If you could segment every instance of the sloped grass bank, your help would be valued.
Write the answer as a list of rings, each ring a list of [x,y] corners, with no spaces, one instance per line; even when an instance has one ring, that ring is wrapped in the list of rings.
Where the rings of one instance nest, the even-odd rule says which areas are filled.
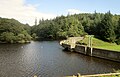
[[[94,37],[92,37],[92,47],[94,48],[98,48],[103,49],[116,51],[120,52],[120,45],[118,45],[114,43],[109,43],[101,40]],[[88,46],[89,41],[89,37],[87,36],[82,40],[77,42],[77,44],[83,45],[87,45]]]

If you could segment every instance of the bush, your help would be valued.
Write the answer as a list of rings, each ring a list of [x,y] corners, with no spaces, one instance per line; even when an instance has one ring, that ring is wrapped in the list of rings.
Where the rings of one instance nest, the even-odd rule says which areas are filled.
[[[120,37],[119,37],[116,42],[118,46],[119,44],[120,46]]]

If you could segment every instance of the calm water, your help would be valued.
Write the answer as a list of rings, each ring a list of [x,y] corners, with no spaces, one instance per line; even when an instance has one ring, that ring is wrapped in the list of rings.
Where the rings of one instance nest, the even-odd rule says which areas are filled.
[[[37,75],[39,77],[58,77],[66,75],[76,75],[78,72],[82,74],[89,74],[102,73],[113,72],[113,70],[117,70],[120,69],[120,63],[109,61],[97,58],[95,58],[79,54],[75,53],[65,52],[62,51],[63,48],[59,45],[59,42],[55,41],[45,41],[41,42],[33,42],[29,44],[0,44],[0,77],[32,77],[35,75]]]

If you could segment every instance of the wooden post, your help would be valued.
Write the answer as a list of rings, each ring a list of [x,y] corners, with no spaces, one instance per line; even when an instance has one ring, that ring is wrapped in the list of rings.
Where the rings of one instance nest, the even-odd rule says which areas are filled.
[[[80,73],[77,73],[77,77],[81,77]]]

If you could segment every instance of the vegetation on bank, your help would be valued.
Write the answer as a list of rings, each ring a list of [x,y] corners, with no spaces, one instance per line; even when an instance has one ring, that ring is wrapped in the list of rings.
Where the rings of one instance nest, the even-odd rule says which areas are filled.
[[[27,43],[31,41],[31,35],[30,37],[31,30],[30,26],[27,24],[23,24],[18,21],[14,19],[0,18],[0,43]]]
[[[32,33],[38,34],[36,35],[40,38],[58,39],[65,39],[69,37],[74,36],[72,37],[77,36],[84,35],[85,33],[84,29],[81,23],[82,22],[79,22],[78,18],[77,20],[75,16],[68,15],[67,17],[63,16],[59,17],[54,18],[56,19],[48,20],[40,20],[38,25],[36,25],[32,26]]]
[[[93,35],[98,38],[104,41],[111,43],[115,43],[119,45],[120,43],[120,15],[114,15],[110,13],[110,11],[104,14],[102,13],[98,13],[95,11],[96,12],[92,14],[88,13],[84,13],[71,15],[68,14],[67,16],[60,16],[50,20],[39,20],[39,21],[38,25],[36,20],[35,23],[35,25],[31,27],[27,24],[23,24],[18,21],[14,19],[0,18],[0,42],[4,43],[14,43],[27,42],[31,40],[32,39],[38,39],[36,40],[45,39],[65,39],[69,37],[83,36],[88,34],[89,35]]]
[[[32,27],[32,31],[31,29],[32,34],[34,33],[40,38],[58,39],[64,39],[69,37],[82,36],[86,35],[86,34],[90,35],[94,35],[100,39],[107,42],[120,44],[120,15],[114,15],[109,12],[111,11],[108,11],[108,12],[104,14],[102,13],[98,13],[95,11],[96,12],[92,14],[88,13],[84,13],[72,15],[63,16],[57,17],[53,19],[49,20],[40,20],[38,24],[37,26],[37,24],[33,26]]]
[[[109,50],[120,51],[120,45],[115,44],[117,43],[112,43],[106,42],[94,37],[92,37],[92,47],[96,48],[105,49]],[[84,45],[88,46],[89,42],[89,36],[87,36],[82,40],[77,42],[77,44]]]

